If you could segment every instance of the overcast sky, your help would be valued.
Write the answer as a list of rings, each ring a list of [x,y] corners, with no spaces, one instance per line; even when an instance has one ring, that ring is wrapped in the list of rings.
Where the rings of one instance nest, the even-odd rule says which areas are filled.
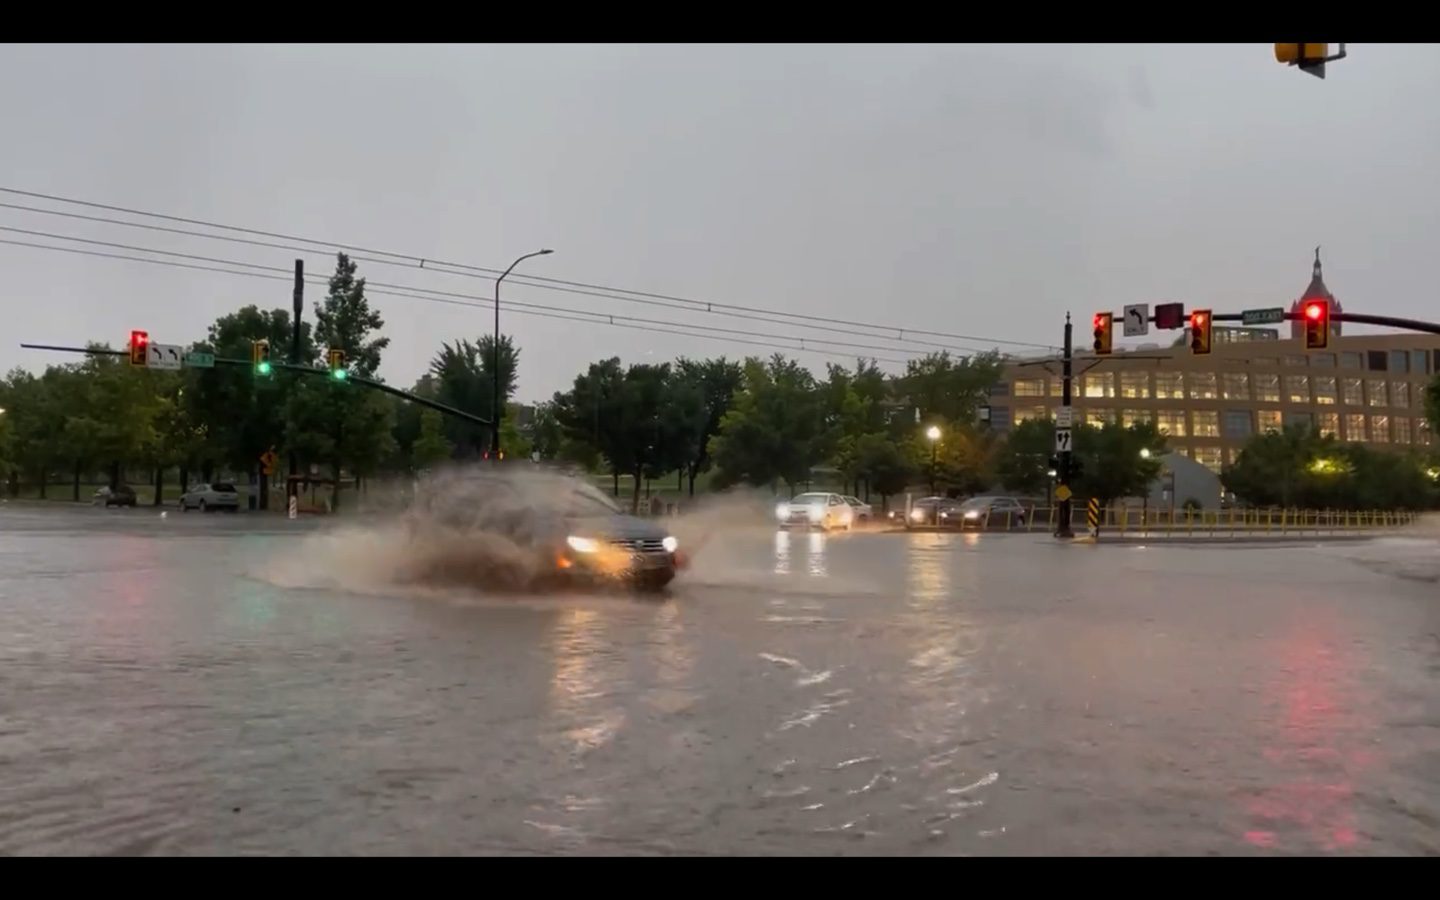
[[[1237,45],[809,46],[0,46],[0,186],[497,268],[542,245],[557,253],[525,262],[518,272],[795,313],[1023,341],[1058,342],[1063,315],[1171,299],[1226,310],[1289,303],[1307,285],[1313,246],[1322,244],[1327,283],[1349,310],[1437,318],[1434,284],[1440,219],[1440,107],[1432,101],[1440,64],[1433,45],[1355,45],[1324,82],[1274,62],[1270,44]],[[247,303],[289,308],[289,284],[0,244],[5,320],[0,367],[40,368],[58,356],[19,349],[19,341],[123,343],[134,326],[162,342],[196,341],[216,317]],[[547,399],[590,360],[616,354],[628,362],[772,352],[764,347],[506,314],[502,325],[521,345],[520,400]],[[381,371],[389,382],[411,385],[442,341],[488,332],[491,311],[374,295],[392,341]],[[298,254],[1,209],[0,225],[287,267]],[[548,291],[506,282],[503,299],[740,330],[894,346],[902,359],[904,344]],[[362,262],[370,280],[490,296],[492,282]],[[0,201],[108,216],[113,214],[1,194]],[[328,275],[334,262],[321,250],[305,255],[309,273]],[[0,240],[58,241],[0,231]],[[819,371],[828,357],[797,354]],[[307,289],[307,316],[324,290]]]

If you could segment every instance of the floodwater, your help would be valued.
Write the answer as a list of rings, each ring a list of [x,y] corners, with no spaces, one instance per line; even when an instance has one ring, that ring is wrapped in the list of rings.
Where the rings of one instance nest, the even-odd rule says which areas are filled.
[[[478,589],[395,587],[383,578],[396,545],[381,531],[262,517],[0,506],[0,852],[8,854],[1437,854],[1440,845],[1440,546],[1433,535],[1359,543],[1246,546],[1066,546],[1031,535],[776,534],[759,524],[713,528],[695,564],[662,600],[603,595],[495,596]]]

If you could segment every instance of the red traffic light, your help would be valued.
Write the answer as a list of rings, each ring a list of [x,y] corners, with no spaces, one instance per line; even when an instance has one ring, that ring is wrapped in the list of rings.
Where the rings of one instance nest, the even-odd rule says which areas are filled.
[[[146,366],[148,338],[148,332],[141,330],[134,330],[130,331],[129,358],[131,365]]]
[[[1306,305],[1304,312],[1306,318],[1313,321],[1318,320],[1324,315],[1324,311],[1323,304],[1313,302]]]
[[[1330,325],[1330,313],[1328,301],[1323,300],[1305,301],[1302,309],[1305,347],[1310,350],[1328,348]]]

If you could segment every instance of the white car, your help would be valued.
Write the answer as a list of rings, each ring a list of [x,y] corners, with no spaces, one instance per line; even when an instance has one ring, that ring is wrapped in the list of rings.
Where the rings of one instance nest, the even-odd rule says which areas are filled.
[[[843,498],[853,511],[853,521],[857,523],[868,523],[873,517],[873,507],[869,504],[854,496],[845,495]]]
[[[233,484],[226,482],[216,482],[209,484],[201,484],[190,488],[180,498],[179,504],[182,511],[197,509],[202,512],[221,509],[233,512],[238,511],[239,503],[237,490]]]
[[[781,528],[795,527],[818,528],[822,530],[841,529],[849,530],[857,519],[856,511],[841,494],[823,492],[803,493],[776,506],[776,518]]]

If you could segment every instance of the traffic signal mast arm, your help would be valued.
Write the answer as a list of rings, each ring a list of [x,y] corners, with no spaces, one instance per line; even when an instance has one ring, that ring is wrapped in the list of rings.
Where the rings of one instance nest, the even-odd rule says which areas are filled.
[[[386,393],[430,409],[480,425],[492,426],[491,420],[393,387],[383,383],[356,376],[350,376],[348,381]],[[97,356],[128,356],[129,350],[108,350],[79,347],[22,343],[21,347],[25,349],[78,353]],[[329,369],[286,363],[270,363],[274,367],[309,375],[330,376]],[[213,360],[216,365],[241,366],[249,367],[254,365],[252,360],[217,357]]]

